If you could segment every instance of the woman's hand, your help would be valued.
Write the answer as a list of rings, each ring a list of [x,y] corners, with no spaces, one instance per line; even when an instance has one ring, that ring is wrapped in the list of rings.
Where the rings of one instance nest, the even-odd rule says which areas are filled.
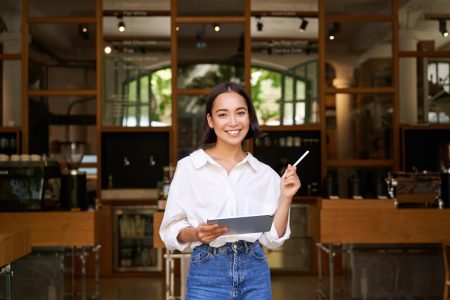
[[[281,199],[287,199],[292,200],[292,199],[297,192],[301,186],[301,183],[299,178],[296,172],[296,167],[294,167],[289,164],[284,174],[281,179]]]
[[[211,224],[201,223],[197,228],[191,227],[187,227],[181,230],[177,237],[178,241],[182,243],[200,242],[204,243],[208,243],[220,236],[228,231],[228,227],[221,227],[217,224]]]
[[[228,227],[221,227],[217,224],[210,224],[202,223],[196,228],[198,240],[203,243],[208,243],[214,240],[228,231]]]

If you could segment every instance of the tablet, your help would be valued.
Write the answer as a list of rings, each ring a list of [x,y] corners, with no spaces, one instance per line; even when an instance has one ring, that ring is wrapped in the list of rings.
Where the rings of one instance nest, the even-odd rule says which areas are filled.
[[[217,224],[228,227],[228,232],[223,235],[230,235],[252,233],[265,232],[270,231],[273,220],[273,215],[257,215],[255,216],[249,216],[237,217],[223,218],[213,219],[207,220],[207,224]]]

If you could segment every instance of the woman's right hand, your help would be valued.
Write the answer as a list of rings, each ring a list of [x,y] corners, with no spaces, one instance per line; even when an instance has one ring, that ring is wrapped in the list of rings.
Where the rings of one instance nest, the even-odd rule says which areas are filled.
[[[198,240],[203,243],[208,243],[214,240],[228,231],[228,227],[222,227],[217,224],[210,224],[202,223],[196,228]]]

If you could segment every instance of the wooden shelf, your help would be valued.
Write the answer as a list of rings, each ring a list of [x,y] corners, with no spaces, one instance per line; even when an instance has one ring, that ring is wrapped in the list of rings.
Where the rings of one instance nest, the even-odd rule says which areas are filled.
[[[405,125],[401,125],[400,128],[402,130],[450,130],[450,124],[443,124],[431,123],[427,123],[425,124]]]
[[[395,88],[393,87],[354,87],[350,88],[328,88],[326,91],[327,94],[391,94],[395,93]]]
[[[14,54],[12,53],[10,54],[0,54],[0,61],[3,60],[21,60],[22,56],[22,54],[18,53],[19,54],[14,53]]]
[[[33,24],[96,24],[96,20],[95,16],[91,17],[75,17],[68,16],[64,17],[29,17],[28,19],[28,23]]]
[[[16,133],[16,134],[20,132],[21,130],[21,128],[19,127],[0,127],[0,133]]]
[[[97,96],[97,90],[90,90],[68,89],[50,89],[48,90],[28,90],[28,96],[54,97],[59,96]]]
[[[264,125],[260,126],[262,132],[263,131],[273,132],[284,131],[294,131],[292,132],[299,131],[320,131],[320,124],[304,124],[300,125],[290,125],[270,126]]]
[[[335,159],[333,160],[328,160],[327,162],[327,166],[330,167],[390,167],[394,166],[394,160],[386,159]]]
[[[114,132],[121,133],[128,132],[132,133],[137,132],[171,132],[172,126],[158,127],[132,127],[112,126],[103,126],[105,127],[101,127],[101,132],[114,133]]]

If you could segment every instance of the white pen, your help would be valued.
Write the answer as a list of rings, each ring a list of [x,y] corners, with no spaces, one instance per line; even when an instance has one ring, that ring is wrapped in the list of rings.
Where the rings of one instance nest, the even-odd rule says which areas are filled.
[[[307,150],[293,165],[295,167],[306,157],[309,152],[309,150]],[[286,173],[284,173],[282,177],[284,177]]]
[[[304,159],[309,152],[309,150],[308,150],[292,165],[295,167]]]

